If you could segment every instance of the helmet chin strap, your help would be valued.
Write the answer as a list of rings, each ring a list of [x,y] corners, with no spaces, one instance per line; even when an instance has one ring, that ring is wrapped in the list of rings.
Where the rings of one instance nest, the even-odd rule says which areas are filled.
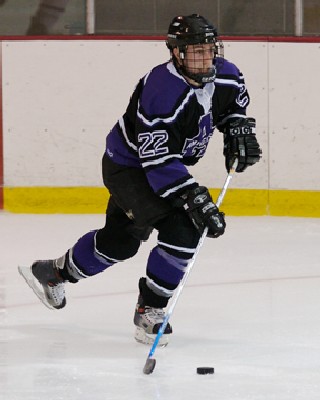
[[[183,65],[181,68],[182,73],[189,78],[198,83],[201,84],[209,83],[214,81],[216,76],[216,70],[215,66],[212,66],[212,71],[207,73],[190,73]]]

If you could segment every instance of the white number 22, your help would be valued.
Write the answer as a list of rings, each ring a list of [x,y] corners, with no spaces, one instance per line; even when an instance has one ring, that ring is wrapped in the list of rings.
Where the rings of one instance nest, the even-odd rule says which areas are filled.
[[[139,148],[139,157],[142,158],[157,156],[167,154],[169,151],[168,147],[165,145],[168,139],[168,132],[161,130],[158,131],[141,133],[138,136],[138,143],[142,143]]]

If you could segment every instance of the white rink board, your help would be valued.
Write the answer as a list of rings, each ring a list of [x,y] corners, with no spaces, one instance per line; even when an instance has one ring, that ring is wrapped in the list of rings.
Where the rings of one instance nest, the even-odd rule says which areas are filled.
[[[304,190],[313,189],[320,190],[320,119],[319,106],[320,84],[320,43],[316,44],[307,43],[303,44],[284,44],[270,44],[269,51],[270,65],[269,69],[270,79],[269,94],[270,100],[269,116],[270,166],[270,180],[274,189],[291,188],[296,188]],[[285,63],[281,62],[285,56]]]
[[[140,75],[144,75],[156,63],[164,61],[168,55],[166,50],[158,51],[159,43],[143,42],[65,41],[6,42],[3,51],[4,110],[5,184],[9,186],[102,186],[100,162],[104,150],[106,134],[125,110],[130,96]],[[135,61],[135,54],[139,55],[144,47],[144,67],[139,66]],[[146,54],[150,55],[148,64]],[[154,54],[158,56],[156,60]]]
[[[167,61],[169,54],[163,41],[127,41],[77,40],[73,41],[10,41],[2,43],[3,79],[4,182],[6,186],[102,186],[100,166],[105,142],[105,136],[125,110],[130,96],[139,78],[155,65]],[[236,64],[245,75],[251,98],[248,115],[256,117],[258,135],[263,151],[263,161],[234,181],[234,187],[264,189],[320,190],[320,173],[318,168],[320,157],[320,122],[318,101],[320,61],[320,43],[292,43],[240,42],[225,42],[225,57]],[[224,162],[222,154],[222,137],[217,131],[210,144],[206,157],[191,171],[200,182],[209,187],[220,187],[225,177]]]

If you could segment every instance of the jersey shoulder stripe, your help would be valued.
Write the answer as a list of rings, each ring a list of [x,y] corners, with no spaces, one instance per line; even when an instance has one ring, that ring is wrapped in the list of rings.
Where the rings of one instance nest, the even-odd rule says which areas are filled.
[[[143,83],[143,89],[139,100],[139,104],[137,114],[140,120],[146,125],[151,126],[161,122],[168,123],[173,122],[195,94],[194,90],[186,82],[176,71],[171,61],[156,67],[148,74],[145,77]]]
[[[239,78],[240,74],[241,74],[237,66],[231,62],[226,59],[223,59],[217,66],[217,76],[231,76],[235,78],[235,79]]]
[[[239,70],[236,65],[228,61],[229,60],[224,59],[223,61],[218,64],[217,71],[217,75],[214,83],[217,85],[228,86],[233,86],[239,89],[244,82],[244,79],[242,74]]]

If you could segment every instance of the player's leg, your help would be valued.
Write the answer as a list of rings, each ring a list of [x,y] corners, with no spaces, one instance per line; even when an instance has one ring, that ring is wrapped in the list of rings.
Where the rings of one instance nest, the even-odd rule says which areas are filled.
[[[186,268],[196,249],[200,238],[199,234],[185,212],[177,209],[175,213],[157,223],[155,226],[158,231],[158,240],[157,245],[151,252],[148,259],[146,277],[140,279],[139,284],[140,293],[134,316],[134,321],[136,327],[135,337],[137,341],[147,344],[152,344],[165,316],[164,310],[183,276]],[[172,333],[172,326],[168,324],[159,342],[160,347],[168,344],[169,335]]]
[[[106,219],[105,226],[101,229],[92,231],[87,233],[79,239],[77,243],[69,251],[69,255],[70,265],[67,264],[69,273],[78,279],[85,278],[98,274],[114,264],[123,261],[132,257],[136,254],[140,246],[140,239],[135,236],[133,230],[134,225],[133,221],[129,219],[122,209],[115,203],[113,196],[111,196],[109,202],[106,214]]]
[[[82,279],[98,274],[114,264],[134,256],[138,250],[140,245],[140,239],[136,237],[133,227],[133,223],[127,216],[115,203],[111,195],[108,206],[105,227],[99,230],[94,230],[87,233],[78,240],[76,244],[61,257],[53,260],[41,260],[34,262],[30,268],[24,267],[19,267],[19,270],[27,282],[44,304],[50,308],[60,309],[64,307],[66,303],[64,283],[68,282],[75,283]]]
[[[168,201],[162,199],[154,193],[149,184],[143,170],[136,168],[128,168],[116,165],[109,159],[105,156],[103,160],[104,181],[106,185],[116,198],[117,202],[135,221],[134,228],[142,230],[146,227],[151,226],[162,229],[162,225],[172,226],[172,219],[177,211]],[[164,314],[163,308],[167,305],[168,297],[162,293],[159,296],[157,290],[151,289],[146,285],[146,278],[141,278],[139,282],[139,297],[134,316],[134,323],[136,326],[136,333],[135,337],[137,341],[148,344],[152,342],[156,333],[163,322]],[[166,334],[161,339],[160,346],[165,344],[166,338],[171,331],[171,327],[167,326]],[[141,237],[141,240],[146,240],[146,238]],[[158,221],[167,221],[162,223]]]

